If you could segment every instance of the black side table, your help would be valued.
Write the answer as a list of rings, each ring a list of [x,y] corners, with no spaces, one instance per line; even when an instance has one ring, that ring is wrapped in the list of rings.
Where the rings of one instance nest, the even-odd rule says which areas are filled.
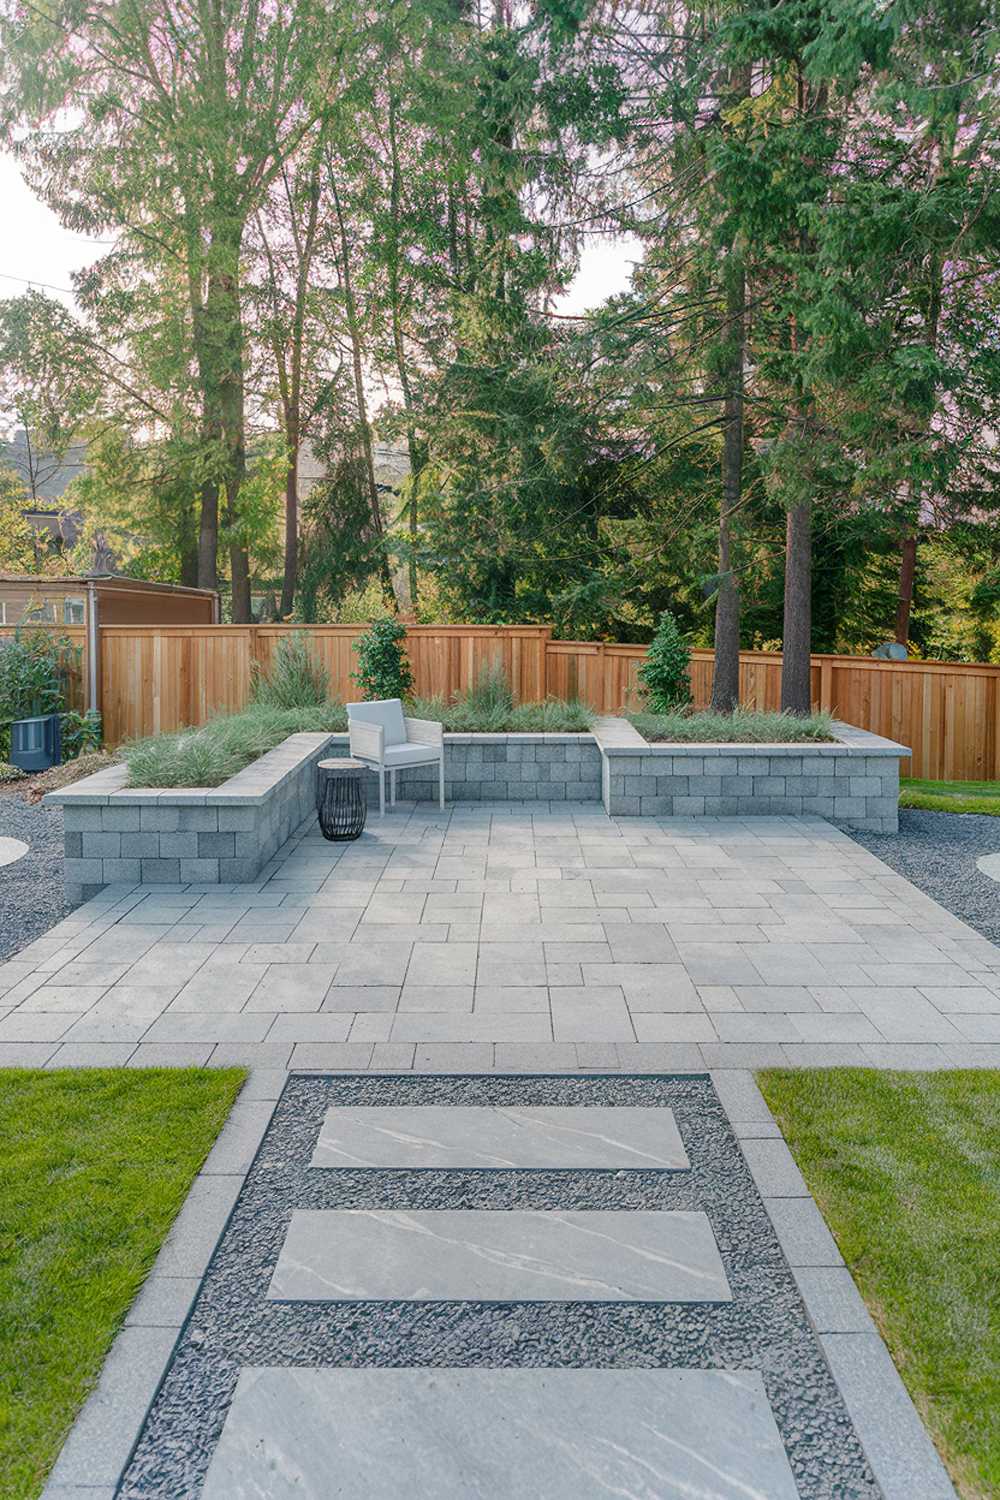
[[[319,824],[323,837],[330,841],[354,841],[360,836],[365,827],[367,807],[363,778],[367,768],[362,762],[349,758],[321,760],[317,766],[316,801]]]

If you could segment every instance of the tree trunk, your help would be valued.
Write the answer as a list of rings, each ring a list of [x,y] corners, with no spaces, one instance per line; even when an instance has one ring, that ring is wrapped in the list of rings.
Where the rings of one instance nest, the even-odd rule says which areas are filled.
[[[384,528],[375,476],[373,450],[364,389],[362,346],[351,269],[348,237],[335,177],[331,168],[330,177],[333,200],[338,223],[340,246],[340,270],[352,356],[352,369],[372,527],[379,544],[379,570],[383,593],[387,603],[398,613],[400,605],[395,593],[384,538]]]
[[[207,480],[202,484],[197,561],[197,584],[199,588],[218,589],[219,490],[214,480]]]
[[[298,441],[292,443],[290,434],[285,433],[289,440],[289,453],[285,484],[285,521],[284,566],[279,614],[281,618],[288,618],[293,612],[298,569]]]
[[[899,590],[895,632],[895,640],[904,646],[908,644],[910,619],[913,599],[917,543],[916,534],[902,538],[900,546]]]
[[[423,444],[418,441],[412,416],[412,393],[407,362],[401,315],[401,301],[399,231],[402,187],[396,127],[396,98],[390,93],[388,123],[391,159],[390,212],[392,227],[389,279],[391,328],[397,371],[407,418],[407,441],[410,475],[408,510],[408,527],[410,543],[409,576],[410,607],[415,610],[418,602],[418,580],[416,556],[419,529],[418,520],[418,479],[426,461],[426,452]]]
[[[189,587],[198,587],[199,569],[199,556],[197,544],[192,544],[184,547],[180,555],[180,581],[182,586]]]
[[[807,716],[812,708],[811,681],[811,535],[812,505],[807,501],[792,506],[787,512],[784,593],[783,655],[781,681],[781,710]]]
[[[733,571],[732,546],[732,517],[741,500],[744,439],[743,412],[743,381],[745,326],[745,271],[740,251],[732,247],[726,269],[726,385],[722,463],[722,492],[719,523],[719,578],[715,616],[714,661],[711,707],[715,712],[731,713],[739,704],[739,644],[740,598]]]

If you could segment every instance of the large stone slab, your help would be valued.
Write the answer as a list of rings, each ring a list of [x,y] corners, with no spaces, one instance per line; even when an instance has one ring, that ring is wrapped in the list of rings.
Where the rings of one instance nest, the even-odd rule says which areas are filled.
[[[334,1496],[374,1500],[554,1500],[606,1500],[610,1496],[712,1500],[797,1500],[798,1491],[758,1373],[690,1370],[498,1369],[249,1369],[243,1371],[202,1491],[204,1500],[330,1500]]]
[[[278,1300],[690,1301],[730,1301],[731,1293],[708,1217],[702,1212],[632,1211],[304,1210],[294,1212],[267,1295]]]
[[[311,1163],[315,1167],[538,1169],[686,1169],[690,1165],[671,1109],[652,1107],[575,1107],[553,1106],[511,1107],[413,1106],[409,1107],[340,1107],[328,1109]]]

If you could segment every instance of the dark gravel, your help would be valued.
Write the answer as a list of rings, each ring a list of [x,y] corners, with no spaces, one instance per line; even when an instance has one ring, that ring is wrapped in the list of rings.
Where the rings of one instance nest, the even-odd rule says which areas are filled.
[[[1000,817],[901,809],[899,834],[891,835],[855,832],[854,839],[990,941],[1000,942],[1000,885],[976,869],[977,857],[1000,852]]]
[[[3,793],[0,797],[0,835],[19,839],[29,845],[29,852],[13,864],[0,867],[0,961],[9,958],[56,923],[69,909],[65,901],[63,875],[63,818],[61,809],[28,804],[15,794]]]

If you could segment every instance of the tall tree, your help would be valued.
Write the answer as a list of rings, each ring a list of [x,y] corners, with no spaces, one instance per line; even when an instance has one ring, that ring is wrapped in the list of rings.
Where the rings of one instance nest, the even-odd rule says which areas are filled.
[[[46,10],[16,8],[7,12],[0,30],[5,91],[3,125],[31,184],[70,227],[113,232],[141,250],[150,268],[178,267],[186,282],[204,442],[216,455],[201,484],[198,576],[202,586],[216,586],[220,526],[230,541],[234,619],[250,618],[249,567],[239,528],[240,489],[246,475],[245,340],[241,302],[241,257],[249,219],[337,94],[353,32],[352,17],[333,0],[280,0],[263,10],[252,0],[226,0],[194,11],[175,0],[125,6],[59,0]],[[60,109],[79,123],[53,133],[48,122]]]

